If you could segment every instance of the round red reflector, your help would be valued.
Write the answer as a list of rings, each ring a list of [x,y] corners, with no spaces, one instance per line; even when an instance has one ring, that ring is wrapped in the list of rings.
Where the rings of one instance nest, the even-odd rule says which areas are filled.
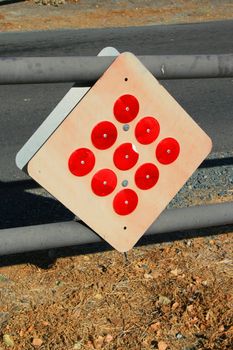
[[[127,170],[131,168],[137,163],[139,156],[139,155],[134,145],[130,143],[125,143],[121,145],[115,150],[113,157],[113,160],[116,167],[121,170]]]
[[[139,143],[147,145],[155,141],[159,134],[160,130],[160,126],[158,122],[155,118],[148,116],[149,117],[145,117],[138,122],[135,129],[135,136]]]
[[[70,155],[68,163],[68,166],[71,173],[76,176],[82,176],[86,175],[90,172],[91,172],[94,167],[95,163],[95,157],[92,151],[86,148],[81,148],[76,150]]]
[[[117,193],[113,201],[113,207],[116,213],[120,215],[127,215],[131,213],[136,209],[138,202],[138,197],[136,193],[136,192],[131,189],[124,189]]]
[[[98,149],[104,150],[110,148],[115,142],[117,138],[117,130],[114,124],[108,121],[104,121],[99,123],[93,128],[91,135],[92,142],[94,146]]]
[[[156,156],[158,160],[161,164],[170,164],[176,160],[179,155],[180,151],[180,147],[178,142],[173,138],[166,138],[162,140],[161,140],[158,145],[156,149]]]
[[[152,188],[158,181],[159,177],[159,171],[157,167],[154,164],[150,163],[145,163],[138,168],[135,174],[135,182],[138,188],[145,190]]]
[[[94,193],[98,196],[106,196],[113,192],[117,184],[117,177],[115,173],[112,170],[108,169],[102,169],[95,174],[92,179],[91,186]]]
[[[120,123],[127,123],[132,121],[137,115],[139,111],[139,103],[137,99],[133,95],[128,94],[124,95],[123,95],[116,100],[113,111],[116,118]]]

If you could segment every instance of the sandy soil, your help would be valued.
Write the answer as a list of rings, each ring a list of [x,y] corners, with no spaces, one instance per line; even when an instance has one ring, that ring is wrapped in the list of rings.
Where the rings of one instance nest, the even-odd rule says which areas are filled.
[[[190,1],[182,0],[173,1],[163,0],[158,1],[150,0],[130,0],[132,1],[112,0],[107,1],[101,0],[87,0],[69,1],[65,4],[61,4],[57,7],[49,5],[55,1],[59,2],[61,0],[36,0],[45,3],[50,4],[46,6],[35,4],[32,0],[0,7],[0,30],[5,31],[40,30],[44,29],[104,27],[138,26],[145,25],[150,25],[166,23],[184,23],[228,19],[233,18],[233,2],[230,0],[205,0],[201,1],[195,0]]]
[[[31,263],[1,268],[0,273],[0,293],[1,303],[0,322],[5,341],[0,342],[0,346],[6,349],[6,341],[12,340],[12,349],[111,349],[124,350],[128,349],[191,350],[199,349],[218,350],[231,349],[233,339],[232,310],[233,303],[232,290],[232,257],[233,249],[231,235],[226,233],[218,236],[182,240],[174,243],[166,243],[137,248],[131,251],[127,257],[114,251],[102,253],[61,258],[53,262],[41,255],[34,256]]]

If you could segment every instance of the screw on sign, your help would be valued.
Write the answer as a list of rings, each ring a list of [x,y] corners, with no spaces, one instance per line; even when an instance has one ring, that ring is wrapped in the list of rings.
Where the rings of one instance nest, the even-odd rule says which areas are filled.
[[[69,113],[28,162],[27,171],[38,182],[115,248],[122,252],[130,249],[159,215],[211,150],[211,140],[174,99],[157,81],[135,56],[129,53],[125,53],[118,56],[96,84],[88,92],[73,110]]]

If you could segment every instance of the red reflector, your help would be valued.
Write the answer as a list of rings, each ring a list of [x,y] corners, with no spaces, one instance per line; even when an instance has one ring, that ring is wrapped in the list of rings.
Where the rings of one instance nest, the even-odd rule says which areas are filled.
[[[116,213],[120,215],[127,215],[131,213],[136,209],[138,202],[138,197],[135,191],[134,191],[130,189],[124,189],[117,193],[113,201],[113,207]]]
[[[146,145],[151,143],[154,141],[155,141],[159,134],[160,130],[160,126],[158,122],[155,118],[151,117],[147,116],[149,117],[144,117],[144,118],[140,120],[136,126],[135,131],[135,136],[139,143]]]
[[[106,196],[113,192],[117,184],[117,177],[115,173],[112,170],[108,169],[102,169],[95,174],[92,179],[91,186],[94,193],[99,196]]]
[[[86,148],[81,148],[74,151],[69,158],[68,165],[70,171],[73,175],[78,176],[83,176],[88,174],[94,168],[95,162],[95,157],[92,151]]]
[[[158,160],[161,164],[170,164],[176,160],[179,155],[180,151],[180,147],[178,142],[173,138],[166,138],[159,142],[159,143],[156,149],[156,156]]]
[[[139,156],[138,152],[136,150],[134,145],[130,143],[125,143],[121,145],[115,150],[113,157],[113,160],[116,167],[121,170],[126,170],[130,169],[137,163]]]
[[[152,188],[157,182],[159,178],[159,171],[157,167],[154,164],[150,163],[145,163],[138,168],[135,175],[135,182],[138,188],[145,190]]]
[[[98,149],[104,150],[110,148],[115,142],[117,138],[117,130],[114,124],[110,122],[106,121],[104,121],[99,123],[93,128],[91,136],[92,142],[94,146]]]
[[[117,99],[117,101],[115,102],[113,111],[116,118],[120,123],[127,123],[132,121],[137,115],[139,111],[139,103],[137,99],[132,95],[126,94]]]

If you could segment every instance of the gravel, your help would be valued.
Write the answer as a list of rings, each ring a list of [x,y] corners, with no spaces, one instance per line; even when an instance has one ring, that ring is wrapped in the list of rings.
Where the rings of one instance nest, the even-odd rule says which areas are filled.
[[[205,168],[198,168],[195,172],[189,179],[186,183],[169,204],[168,207],[181,207],[202,204],[207,204],[207,203],[231,200],[233,192],[233,164],[232,165],[207,167]],[[216,164],[219,159],[229,159],[233,156],[233,152],[227,152],[225,153],[217,153],[211,154],[208,158],[208,160],[216,160]],[[231,162],[233,163],[233,157]]]

